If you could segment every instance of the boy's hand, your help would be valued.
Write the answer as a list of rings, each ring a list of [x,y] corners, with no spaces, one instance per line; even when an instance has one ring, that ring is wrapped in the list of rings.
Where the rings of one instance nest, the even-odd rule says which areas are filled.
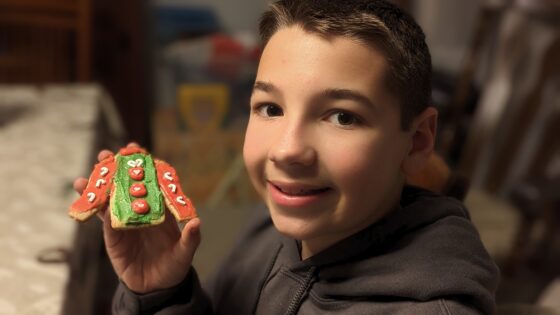
[[[104,238],[107,252],[117,275],[132,291],[139,293],[145,293],[160,289],[170,288],[180,283],[186,276],[190,268],[194,254],[201,240],[200,231],[200,220],[196,218],[189,221],[181,232],[172,214],[166,208],[166,217],[164,222],[157,226],[146,228],[127,230],[114,230],[111,226],[110,210],[102,209],[97,213],[103,222]],[[80,195],[87,185],[87,179],[79,178],[74,181],[74,188]],[[98,161],[102,160],[112,153],[104,149],[98,156]],[[131,143],[127,146],[139,146],[135,143]]]

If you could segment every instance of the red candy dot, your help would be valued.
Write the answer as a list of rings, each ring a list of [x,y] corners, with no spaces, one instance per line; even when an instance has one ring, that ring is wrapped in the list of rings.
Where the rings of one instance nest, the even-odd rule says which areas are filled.
[[[133,184],[132,184],[129,190],[129,193],[134,197],[142,197],[146,195],[147,193],[147,191],[145,185],[142,183],[135,183]]]
[[[132,202],[132,208],[135,213],[139,214],[143,214],[147,213],[150,209],[149,205],[146,200],[142,199],[137,199]]]
[[[139,181],[143,179],[144,177],[144,172],[143,168],[139,167],[133,167],[128,169],[129,176],[133,179]]]

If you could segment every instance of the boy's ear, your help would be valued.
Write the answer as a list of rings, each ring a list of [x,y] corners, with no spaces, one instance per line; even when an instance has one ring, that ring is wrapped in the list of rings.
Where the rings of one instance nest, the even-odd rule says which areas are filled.
[[[402,164],[402,170],[407,177],[418,173],[423,170],[430,157],[433,152],[435,141],[437,126],[438,111],[433,107],[428,107],[419,115],[412,122],[409,132],[411,132],[411,141],[410,148]]]

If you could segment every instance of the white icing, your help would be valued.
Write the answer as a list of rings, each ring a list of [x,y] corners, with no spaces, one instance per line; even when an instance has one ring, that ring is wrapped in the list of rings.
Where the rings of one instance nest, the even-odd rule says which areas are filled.
[[[133,170],[132,169],[132,173],[135,175],[139,175],[141,172],[141,170],[137,169]]]
[[[109,171],[110,170],[106,167],[101,167],[100,171],[100,175],[103,176],[107,175]]]
[[[178,196],[176,199],[177,202],[183,205],[186,205],[186,203],[183,197],[184,196]]]
[[[88,193],[87,194],[88,200],[91,204],[94,201],[96,197],[95,193],[91,192],[90,192]]]
[[[133,191],[137,192],[141,190],[141,187],[137,186],[135,186],[131,189],[133,189]]]
[[[126,163],[131,167],[138,167],[142,166],[143,162],[143,160],[141,159],[137,159],[135,160],[130,160]]]
[[[169,181],[173,181],[173,176],[172,178],[171,172],[165,172],[163,176],[163,178],[169,180]]]
[[[100,188],[101,185],[105,185],[106,183],[107,182],[103,179],[98,179],[96,182],[96,188]]]
[[[168,187],[173,193],[175,193],[177,189],[177,186],[174,184],[169,184]]]

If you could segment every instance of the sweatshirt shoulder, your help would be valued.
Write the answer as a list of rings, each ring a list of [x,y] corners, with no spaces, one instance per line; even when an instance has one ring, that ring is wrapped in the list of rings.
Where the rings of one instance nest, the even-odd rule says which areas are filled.
[[[410,186],[404,186],[400,203],[401,208],[407,210],[407,212],[412,211],[422,211],[422,214],[432,215],[435,216],[434,220],[441,217],[452,216],[456,216],[463,217],[470,220],[470,215],[468,210],[463,202],[457,199],[429,191],[418,187]]]
[[[401,219],[409,222],[410,229],[402,235],[400,241],[406,249],[406,260],[417,263],[404,270],[414,270],[412,276],[417,280],[422,279],[426,283],[417,288],[422,298],[429,299],[436,297],[453,296],[457,297],[466,296],[472,300],[469,305],[475,307],[471,309],[455,299],[441,300],[440,305],[449,311],[442,314],[477,314],[477,310],[484,310],[484,313],[491,313],[494,305],[494,296],[499,277],[499,269],[484,247],[477,229],[471,222],[469,212],[463,203],[456,199],[440,195],[416,187],[407,187],[403,193],[403,211]],[[428,256],[429,263],[422,263]]]

